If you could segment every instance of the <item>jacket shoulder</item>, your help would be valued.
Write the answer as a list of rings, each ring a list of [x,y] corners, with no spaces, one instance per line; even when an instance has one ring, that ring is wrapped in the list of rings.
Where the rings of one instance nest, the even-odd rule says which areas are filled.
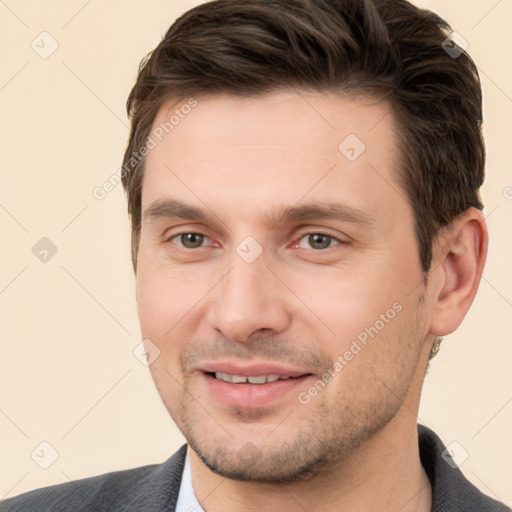
[[[148,510],[157,502],[166,505],[160,510],[175,510],[166,506],[174,504],[178,495],[186,449],[186,444],[164,463],[144,466],[126,470],[112,472],[104,474],[33,490],[0,502],[0,512],[84,512],[88,511],[93,512],[122,510],[127,512]]]
[[[432,485],[433,495],[433,511],[440,512],[444,511],[457,512],[512,512],[510,508],[486,495],[482,492],[467,479],[449,455],[447,448],[438,436],[431,430],[423,425],[418,425],[418,436],[421,460],[424,468],[428,475]]]

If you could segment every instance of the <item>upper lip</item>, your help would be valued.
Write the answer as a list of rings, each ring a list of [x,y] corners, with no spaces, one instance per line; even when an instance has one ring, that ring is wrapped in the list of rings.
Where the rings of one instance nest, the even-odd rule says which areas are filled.
[[[299,377],[311,373],[300,369],[275,363],[261,362],[257,362],[245,363],[225,361],[216,361],[214,362],[207,362],[199,366],[199,370],[208,373],[226,373],[232,375],[251,377],[252,376],[277,375],[282,376]]]

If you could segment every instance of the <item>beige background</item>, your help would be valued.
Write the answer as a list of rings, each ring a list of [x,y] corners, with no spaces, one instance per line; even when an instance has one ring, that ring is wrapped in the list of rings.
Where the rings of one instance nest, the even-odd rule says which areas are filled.
[[[0,261],[0,317],[1,321],[0,384],[0,496],[10,496],[44,485],[164,460],[184,441],[158,399],[148,371],[132,353],[140,338],[134,298],[134,281],[130,261],[128,220],[122,186],[115,187],[101,202],[93,197],[92,190],[106,182],[119,166],[128,131],[124,105],[141,57],[155,46],[168,26],[182,12],[200,2],[196,0],[139,1],[75,0],[46,1],[0,0],[0,141],[0,230],[2,242]],[[432,0],[419,2],[443,14],[469,44],[469,50],[479,66],[485,91],[486,133],[488,148],[488,177],[483,191],[491,238],[489,257],[477,301],[459,331],[448,337],[426,380],[419,420],[435,429],[447,444],[455,440],[470,454],[460,468],[480,489],[512,505],[512,448],[510,437],[512,422],[512,272],[510,268],[512,239],[512,175],[510,171],[510,120],[512,116],[511,32],[512,4],[511,0]],[[44,264],[31,251],[41,237],[48,237],[59,251]],[[60,455],[47,470],[37,464],[50,462],[51,449],[39,446],[46,440]],[[30,45],[42,53],[51,49],[52,37],[59,48],[44,60]]]

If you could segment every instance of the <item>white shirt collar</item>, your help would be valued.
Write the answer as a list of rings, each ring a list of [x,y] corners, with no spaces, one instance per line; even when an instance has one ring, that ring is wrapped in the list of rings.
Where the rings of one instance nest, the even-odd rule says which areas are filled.
[[[176,508],[176,512],[205,512],[199,503],[193,489],[189,455],[189,447],[187,447],[187,451],[185,461],[180,487]]]

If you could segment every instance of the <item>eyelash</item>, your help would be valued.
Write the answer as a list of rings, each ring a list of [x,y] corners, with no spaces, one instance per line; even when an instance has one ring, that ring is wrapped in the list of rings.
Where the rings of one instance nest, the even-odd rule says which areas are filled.
[[[341,239],[330,234],[319,231],[310,231],[300,234],[295,240],[291,246],[295,248],[300,248],[299,245],[302,240],[307,237],[313,235],[318,235],[326,237],[330,239],[335,243],[326,248],[322,249],[309,249],[317,252],[321,252],[331,248],[338,245],[345,245],[349,243]],[[175,234],[165,240],[166,243],[170,243],[174,240],[186,235],[190,234],[202,236],[207,240],[211,240],[208,236],[204,234],[199,232],[188,231]],[[202,245],[197,248],[187,248],[180,244],[176,244],[181,248],[188,251],[191,251],[205,247]]]

